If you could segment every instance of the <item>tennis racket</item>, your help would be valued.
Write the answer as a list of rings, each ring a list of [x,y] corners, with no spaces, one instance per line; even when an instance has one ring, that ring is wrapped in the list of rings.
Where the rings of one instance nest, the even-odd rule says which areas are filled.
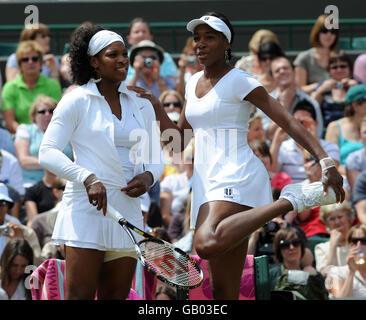
[[[197,287],[203,282],[203,273],[195,260],[182,250],[173,246],[172,244],[157,238],[141,230],[130,223],[115,209],[112,206],[108,205],[107,214],[120,224],[127,233],[134,244],[139,259],[144,267],[162,281],[174,287],[185,289],[192,289]],[[145,238],[137,242],[130,229]]]

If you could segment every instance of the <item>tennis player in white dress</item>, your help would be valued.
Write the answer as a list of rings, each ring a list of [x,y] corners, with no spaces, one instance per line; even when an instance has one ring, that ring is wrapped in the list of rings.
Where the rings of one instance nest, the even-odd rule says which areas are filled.
[[[138,96],[146,98],[152,102],[163,133],[166,129],[176,129],[183,141],[188,129],[193,129],[195,144],[194,169],[192,191],[191,225],[195,228],[194,248],[201,257],[208,260],[211,286],[215,299],[235,299],[239,297],[241,277],[247,250],[248,236],[254,231],[273,218],[292,210],[301,211],[306,208],[344,200],[344,191],[342,187],[342,178],[333,163],[317,141],[275,100],[269,96],[264,88],[250,75],[232,67],[229,63],[231,52],[230,48],[234,35],[230,22],[224,15],[217,13],[210,13],[189,22],[186,28],[193,33],[195,51],[200,64],[204,67],[203,71],[193,75],[186,86],[186,102],[177,125],[170,121],[156,97],[146,90],[134,87]],[[298,185],[288,185],[283,189],[280,199],[272,204],[269,176],[260,160],[256,158],[247,143],[248,120],[250,111],[248,101],[262,110],[300,144],[319,160],[323,170],[323,181],[306,186]],[[185,143],[178,141],[177,145],[184,149]]]

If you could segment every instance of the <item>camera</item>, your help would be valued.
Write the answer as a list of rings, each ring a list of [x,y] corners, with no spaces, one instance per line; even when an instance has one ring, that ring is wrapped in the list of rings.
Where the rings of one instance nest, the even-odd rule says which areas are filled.
[[[341,81],[338,82],[337,81],[334,87],[334,88],[339,89],[343,89],[344,87],[344,86],[343,82],[339,82]]]
[[[277,232],[280,228],[279,224],[273,221],[270,221],[264,225],[263,228],[266,233]]]
[[[0,226],[0,235],[4,235],[5,236],[9,234],[11,230],[10,229],[9,227],[5,226]]]
[[[186,60],[188,65],[193,65],[196,61],[196,56],[194,55],[189,55],[185,57],[185,61]]]
[[[144,58],[144,66],[147,67],[152,67],[154,64],[154,60],[150,57],[146,57],[148,58]]]

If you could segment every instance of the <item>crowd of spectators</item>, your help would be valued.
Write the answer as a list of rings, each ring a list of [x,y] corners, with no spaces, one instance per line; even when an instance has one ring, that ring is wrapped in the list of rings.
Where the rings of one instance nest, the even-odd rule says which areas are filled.
[[[309,209],[302,212],[290,212],[269,222],[250,236],[248,253],[256,256],[267,255],[269,259],[271,290],[291,291],[297,299],[366,298],[366,263],[362,257],[366,252],[366,53],[353,59],[339,48],[339,29],[327,29],[325,23],[326,15],[321,15],[316,21],[310,33],[310,48],[298,54],[294,60],[288,57],[276,34],[270,30],[262,29],[255,32],[248,44],[249,56],[238,57],[235,67],[240,68],[256,77],[272,97],[280,102],[306,130],[319,139],[324,149],[335,162],[344,179],[345,203]],[[24,285],[25,266],[33,264],[37,266],[49,258],[64,259],[64,249],[53,245],[51,237],[66,182],[40,166],[38,160],[40,143],[59,100],[76,86],[72,81],[67,53],[59,59],[50,52],[51,30],[41,23],[38,28],[24,28],[20,36],[18,49],[8,59],[6,66],[6,78],[1,90],[0,134],[0,299],[30,299],[30,293]],[[129,45],[130,66],[126,82],[150,90],[159,98],[170,119],[177,122],[185,102],[185,84],[193,74],[202,70],[195,55],[193,37],[188,37],[179,59],[175,62],[170,54],[156,42],[148,22],[139,16],[132,21],[126,38]],[[194,154],[194,137],[182,153],[175,153],[162,137],[165,167],[164,173],[154,187],[141,198],[141,209],[145,217],[146,230],[167,241],[172,242],[190,254],[196,254],[193,244],[194,230],[189,229],[189,223]],[[282,188],[289,183],[310,183],[321,180],[321,169],[319,163],[259,109],[253,106],[248,131],[248,144],[267,169],[273,192],[273,200],[277,199]],[[175,292],[161,283],[156,290],[156,299],[175,299]],[[68,146],[63,152],[72,160],[72,146]]]

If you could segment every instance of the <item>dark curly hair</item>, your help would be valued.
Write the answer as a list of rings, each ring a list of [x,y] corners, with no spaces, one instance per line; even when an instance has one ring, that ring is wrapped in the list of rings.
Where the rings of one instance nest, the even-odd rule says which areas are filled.
[[[103,28],[88,22],[83,24],[75,30],[72,35],[69,55],[70,55],[71,70],[72,74],[73,82],[79,85],[82,85],[86,83],[92,78],[96,78],[95,70],[90,63],[90,58],[87,52],[88,48],[89,42],[93,35],[102,30]]]
[[[231,38],[230,45],[232,45],[234,38],[234,30],[229,19],[223,14],[219,12],[211,11],[204,14],[204,15],[217,17],[218,18],[222,20],[227,26],[229,29],[231,33]],[[227,50],[228,60],[231,60],[232,58],[232,49],[230,48]]]

